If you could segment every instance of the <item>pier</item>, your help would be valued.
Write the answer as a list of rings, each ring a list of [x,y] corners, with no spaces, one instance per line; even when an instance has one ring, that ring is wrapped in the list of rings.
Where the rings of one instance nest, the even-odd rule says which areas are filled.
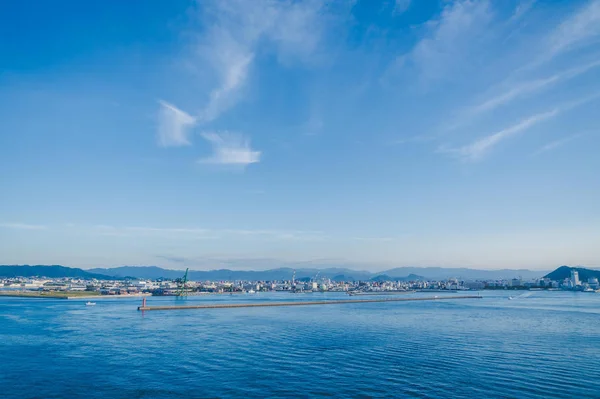
[[[393,302],[420,301],[433,301],[444,300],[467,299],[476,299],[483,298],[479,295],[465,295],[463,296],[425,297],[419,298],[399,298],[383,299],[339,300],[313,301],[299,301],[295,302],[289,301],[285,302],[261,303],[244,303],[222,304],[189,305],[173,306],[147,306],[144,299],[143,306],[138,307],[139,311],[181,310],[188,309],[217,309],[240,308],[267,307],[301,306],[320,305],[350,304]]]

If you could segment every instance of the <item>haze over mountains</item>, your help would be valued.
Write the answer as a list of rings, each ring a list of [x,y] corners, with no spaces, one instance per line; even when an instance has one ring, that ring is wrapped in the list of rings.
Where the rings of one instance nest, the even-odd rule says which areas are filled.
[[[423,279],[440,280],[449,278],[490,280],[495,279],[507,279],[519,277],[525,279],[538,278],[548,274],[548,271],[535,271],[523,269],[483,270],[463,268],[421,267],[400,267],[378,272],[361,271],[345,268],[298,268],[283,267],[258,271],[221,269],[204,271],[190,270],[187,277],[192,280],[290,280],[295,269],[297,279],[310,279],[316,276],[338,280],[414,280]],[[21,276],[72,277],[109,279],[107,278],[175,279],[183,276],[185,270],[177,270],[165,269],[155,266],[126,266],[111,268],[98,268],[86,270],[55,265],[51,266],[14,266],[0,266],[0,276],[10,277]]]
[[[499,279],[520,277],[525,279],[541,277],[549,271],[513,270],[508,269],[498,270],[482,270],[463,268],[419,267],[401,267],[379,272],[362,271],[345,268],[302,268],[294,269],[289,267],[278,268],[260,271],[251,271],[223,269],[204,271],[190,270],[188,276],[191,280],[288,280],[292,278],[293,272],[295,270],[297,279],[314,277],[318,272],[320,277],[328,278],[336,280],[369,280],[382,275],[391,280],[404,279],[411,276],[415,279],[446,279],[450,278],[469,279]],[[125,266],[114,268],[100,268],[90,269],[89,272],[120,277],[132,276],[142,278],[175,278],[183,276],[184,270],[172,270],[164,269],[154,266],[146,267]]]

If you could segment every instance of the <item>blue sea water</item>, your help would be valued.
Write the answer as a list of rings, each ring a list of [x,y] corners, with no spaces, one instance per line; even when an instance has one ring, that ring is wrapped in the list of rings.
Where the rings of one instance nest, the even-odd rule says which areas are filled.
[[[600,398],[600,294],[558,292],[483,292],[484,299],[356,304],[298,307],[247,308],[153,312],[137,312],[140,299],[98,299],[95,307],[85,306],[85,300],[24,299],[0,297],[0,397],[5,398],[267,398],[293,397],[390,398]],[[337,299],[346,297],[342,294],[259,294],[254,295],[175,298],[148,298],[149,305]]]

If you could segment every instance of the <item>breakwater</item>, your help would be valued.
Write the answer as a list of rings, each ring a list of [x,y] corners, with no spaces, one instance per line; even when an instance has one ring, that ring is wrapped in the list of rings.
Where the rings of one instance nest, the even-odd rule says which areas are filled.
[[[458,299],[476,299],[483,298],[479,295],[466,295],[464,296],[426,297],[418,298],[402,298],[380,299],[342,300],[312,301],[295,301],[264,303],[243,303],[221,304],[188,305],[174,306],[143,306],[137,307],[139,311],[175,310],[194,309],[216,309],[239,308],[264,307],[304,306],[319,305],[325,305],[348,304],[352,303],[356,304],[365,303],[396,302],[417,301],[453,300]]]

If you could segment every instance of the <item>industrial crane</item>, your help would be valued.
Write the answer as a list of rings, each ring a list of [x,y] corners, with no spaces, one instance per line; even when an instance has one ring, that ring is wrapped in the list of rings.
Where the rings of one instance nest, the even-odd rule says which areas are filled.
[[[181,297],[182,296],[187,296],[187,292],[186,287],[188,272],[189,268],[186,268],[186,271],[181,281],[181,286],[178,291],[177,296]]]

